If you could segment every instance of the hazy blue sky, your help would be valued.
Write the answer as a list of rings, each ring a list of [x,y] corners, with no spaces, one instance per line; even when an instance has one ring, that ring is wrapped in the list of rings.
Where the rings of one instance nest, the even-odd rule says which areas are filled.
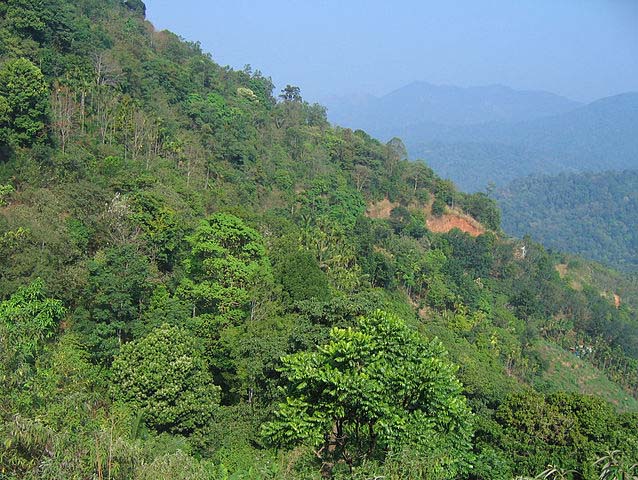
[[[198,40],[219,64],[240,68],[249,63],[271,77],[279,87],[288,83],[300,86],[305,99],[320,100],[328,96],[361,93],[383,94],[416,80],[465,86],[499,83],[517,88],[548,90],[580,100],[589,100],[630,90],[638,91],[638,0],[283,0],[259,1],[237,0],[146,0],[148,18],[159,28],[171,30],[189,40]]]

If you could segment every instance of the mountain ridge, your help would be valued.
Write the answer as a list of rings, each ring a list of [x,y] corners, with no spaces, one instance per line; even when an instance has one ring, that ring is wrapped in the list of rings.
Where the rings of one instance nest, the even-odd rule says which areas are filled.
[[[396,136],[390,130],[411,125],[420,121],[431,121],[446,125],[468,125],[500,120],[520,120],[547,116],[567,111],[583,104],[549,92],[532,90],[519,90],[501,85],[494,85],[461,87],[450,85],[438,85],[423,81],[416,81],[378,97],[364,95],[358,96],[349,104],[348,97],[340,97],[338,102],[328,102],[328,111],[330,120],[348,127],[364,129],[383,140]],[[382,117],[385,123],[382,124],[375,120]]]
[[[412,156],[424,158],[444,175],[453,179],[465,190],[483,190],[491,180],[501,186],[515,178],[535,173],[558,173],[562,171],[600,171],[638,168],[638,140],[634,134],[638,129],[638,93],[628,92],[597,100],[563,114],[513,123],[492,123],[469,126],[448,127],[429,123],[410,127],[397,133],[404,138]],[[466,152],[449,154],[451,149],[465,146]]]

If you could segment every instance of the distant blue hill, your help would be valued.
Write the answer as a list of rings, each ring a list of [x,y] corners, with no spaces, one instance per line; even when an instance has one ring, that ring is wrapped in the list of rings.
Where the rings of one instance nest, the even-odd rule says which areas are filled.
[[[465,190],[480,190],[490,182],[501,185],[515,178],[530,174],[634,169],[638,168],[638,93],[627,93],[602,99],[562,114],[520,122],[496,122],[478,125],[451,127],[426,123],[409,127],[397,133],[403,138],[412,156],[425,158],[441,175],[450,177]]]
[[[381,98],[363,97],[332,110],[328,104],[330,119],[347,127],[366,129],[382,140],[397,136],[403,139],[412,158],[422,158],[444,177],[452,178],[462,189],[469,191],[483,190],[491,181],[500,186],[516,178],[530,174],[631,169],[638,168],[638,93],[627,93],[601,99],[586,105],[546,92],[520,91],[500,86],[462,88],[458,87],[444,87],[418,82],[407,86]]]
[[[366,95],[335,98],[326,102],[330,119],[333,123],[355,129],[363,129],[375,136],[381,137],[392,136],[392,132],[410,126],[428,122],[444,125],[468,125],[491,122],[501,122],[520,121],[563,113],[572,110],[582,104],[566,98],[543,91],[521,91],[499,85],[472,87],[463,87],[435,85],[425,82],[415,82],[381,97]]]

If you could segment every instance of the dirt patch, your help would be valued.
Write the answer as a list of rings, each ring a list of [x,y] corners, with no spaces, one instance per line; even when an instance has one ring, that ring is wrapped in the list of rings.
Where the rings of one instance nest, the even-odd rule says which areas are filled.
[[[436,233],[446,233],[455,228],[457,228],[475,237],[484,233],[485,233],[485,230],[479,222],[468,216],[454,213],[447,213],[439,217],[431,217],[427,219],[427,228]]]
[[[390,218],[390,214],[393,209],[400,205],[392,202],[387,198],[377,202],[369,204],[366,210],[366,215],[371,218],[378,219],[386,219]]]
[[[581,282],[575,280],[571,280],[573,281],[570,281],[570,286],[573,290],[577,291],[581,291],[583,290],[583,286]]]
[[[440,217],[431,216],[431,202],[424,204],[411,204],[409,207],[413,210],[417,210],[423,212],[427,218],[426,223],[429,230],[436,233],[446,233],[455,228],[457,228],[475,237],[484,233],[486,230],[480,223],[470,216],[466,215],[459,211],[449,211]],[[378,219],[389,219],[393,209],[399,206],[399,203],[392,202],[387,198],[377,202],[371,203],[367,206],[366,214],[369,218]]]
[[[567,264],[557,264],[555,267],[556,271],[558,272],[560,277],[563,278],[567,275],[568,268]]]
[[[614,300],[614,304],[616,308],[619,308],[621,305],[621,298],[618,294],[614,293],[613,296]]]
[[[620,308],[622,301],[621,297],[617,293],[609,292],[601,292],[600,296],[612,302],[616,309]]]

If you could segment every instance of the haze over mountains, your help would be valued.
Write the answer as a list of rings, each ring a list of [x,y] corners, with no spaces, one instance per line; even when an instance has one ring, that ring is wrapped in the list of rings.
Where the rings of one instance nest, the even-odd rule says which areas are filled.
[[[519,121],[567,112],[581,105],[581,103],[551,93],[540,91],[519,91],[500,85],[469,87],[462,87],[443,85],[436,85],[418,80],[381,97],[368,95],[352,98],[339,97],[328,101],[329,117],[336,124],[367,130],[373,135],[386,136],[394,129],[403,129],[407,126],[430,122],[443,125],[467,125],[499,121]]]
[[[454,180],[462,188],[470,191],[483,190],[491,181],[501,186],[512,180],[529,174],[629,169],[638,168],[638,93],[627,93],[601,99],[585,105],[551,93],[539,91],[519,91],[503,86],[474,87],[466,88],[433,85],[423,82],[416,82],[379,98],[365,96],[346,101],[328,102],[328,113],[331,121],[348,127],[365,129],[382,140],[397,136],[403,139],[412,158],[422,158],[441,174]]]

